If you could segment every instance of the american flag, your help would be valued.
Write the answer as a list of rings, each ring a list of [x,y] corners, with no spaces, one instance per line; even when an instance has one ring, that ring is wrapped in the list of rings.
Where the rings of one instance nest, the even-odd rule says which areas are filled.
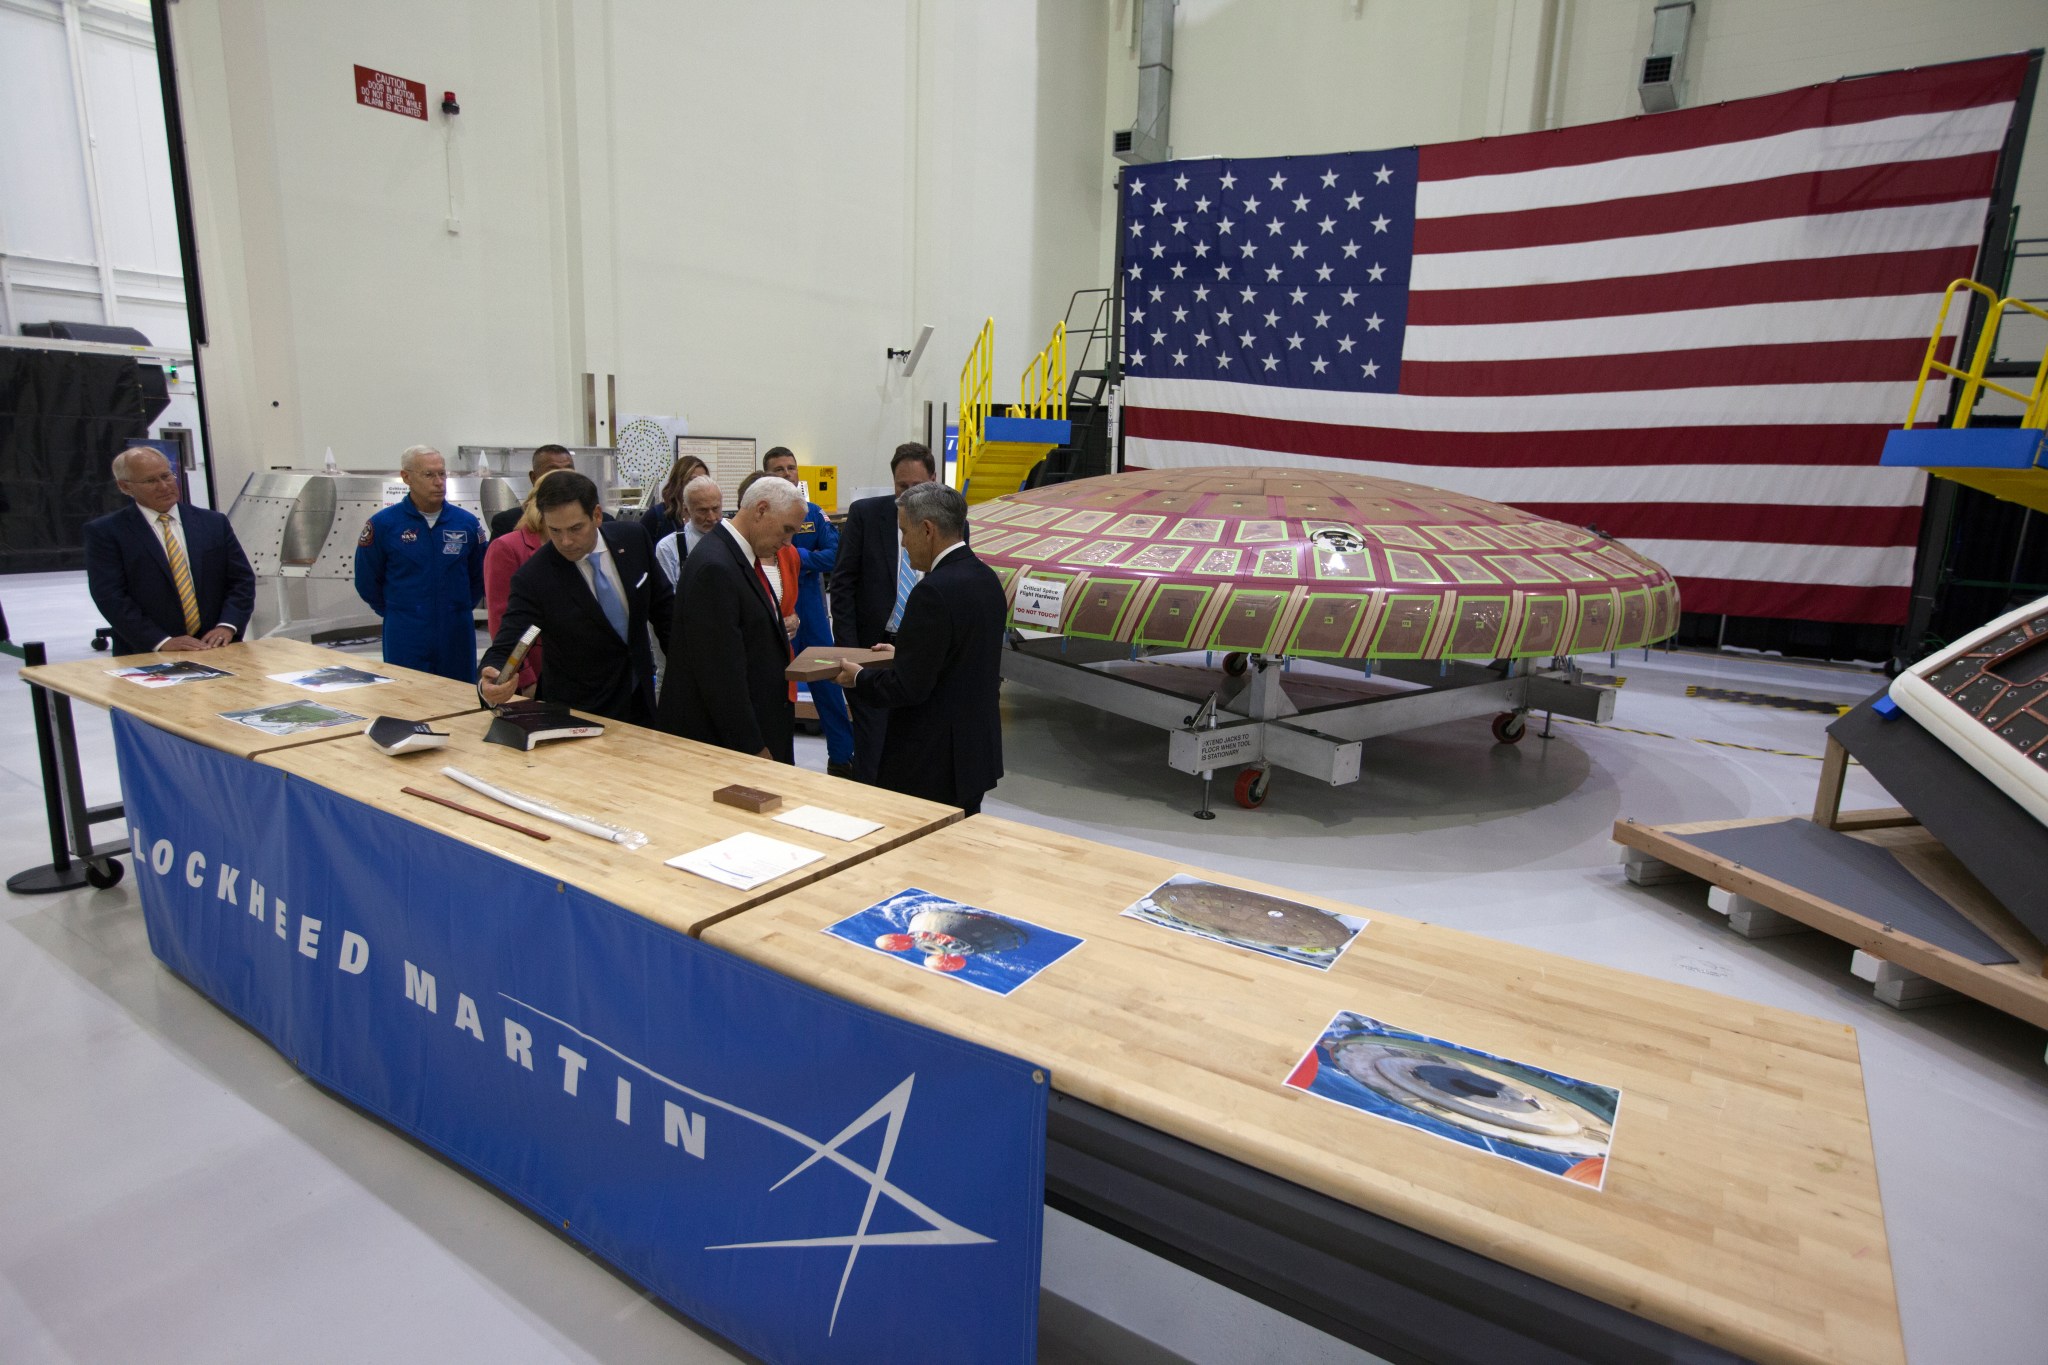
[[[1167,162],[1127,170],[1121,200],[1125,460],[1130,467],[1278,464],[1379,474],[1481,496],[1611,534],[1674,571],[1690,612],[1897,624],[1906,614],[1926,475],[1876,466],[1886,431],[1904,419],[1943,288],[1972,271],[2027,59],[2025,54],[1830,83],[1792,92],[1604,124],[1388,152]],[[1919,418],[1940,417],[1947,385],[1930,383]],[[1944,357],[1965,317],[1956,306]]]

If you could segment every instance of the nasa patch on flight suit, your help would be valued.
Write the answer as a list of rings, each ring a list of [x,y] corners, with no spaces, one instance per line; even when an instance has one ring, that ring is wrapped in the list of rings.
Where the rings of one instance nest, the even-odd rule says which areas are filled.
[[[467,541],[466,529],[443,529],[443,555],[459,555],[465,553]]]
[[[401,533],[400,538],[401,542],[408,544],[414,543],[418,538],[417,530],[413,528],[407,528]]]

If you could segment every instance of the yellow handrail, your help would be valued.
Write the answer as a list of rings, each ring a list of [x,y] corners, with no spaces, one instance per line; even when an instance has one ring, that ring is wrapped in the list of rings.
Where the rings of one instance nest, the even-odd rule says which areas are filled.
[[[2048,428],[2048,353],[2037,368],[2031,392],[2022,392],[1983,377],[1993,355],[1998,330],[2008,309],[2017,308],[2048,322],[2048,313],[2019,297],[2000,298],[1994,290],[1971,279],[1957,279],[1947,287],[1903,427],[1912,429],[1929,376],[1936,371],[1964,381],[1964,386],[1956,402],[1952,427],[1959,429],[1968,426],[1976,401],[1985,388],[2023,404],[2022,427],[2036,429]],[[1984,298],[1990,306],[1978,343],[1968,369],[1960,369],[1936,358],[1950,307],[1958,289],[1966,289]]]
[[[957,487],[965,490],[972,475],[974,458],[983,443],[984,423],[991,410],[991,392],[993,361],[993,318],[988,318],[966,358],[960,378],[956,466]]]
[[[1066,420],[1067,412],[1066,374],[1066,328],[1063,320],[1056,325],[1048,345],[1027,365],[1020,378],[1020,406],[1027,417],[1038,419]]]

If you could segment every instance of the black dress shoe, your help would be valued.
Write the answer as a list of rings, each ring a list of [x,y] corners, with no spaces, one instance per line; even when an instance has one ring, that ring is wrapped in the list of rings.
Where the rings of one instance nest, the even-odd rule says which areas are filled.
[[[853,765],[849,763],[828,763],[826,771],[829,776],[852,780],[855,776]]]

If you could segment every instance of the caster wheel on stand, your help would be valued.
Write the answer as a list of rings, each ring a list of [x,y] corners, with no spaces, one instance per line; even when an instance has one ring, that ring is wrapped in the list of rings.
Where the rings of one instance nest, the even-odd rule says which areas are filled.
[[[1262,806],[1266,798],[1271,775],[1269,768],[1248,768],[1239,774],[1234,784],[1233,795],[1236,802],[1242,809],[1255,810]]]
[[[1492,723],[1492,734],[1497,743],[1511,745],[1520,743],[1527,733],[1526,716],[1521,711],[1498,714]]]
[[[86,862],[84,874],[88,884],[97,889],[109,889],[122,882],[126,867],[119,861],[109,857],[102,862]]]
[[[1249,656],[1242,652],[1232,652],[1226,654],[1223,663],[1223,669],[1228,676],[1235,677],[1242,677],[1249,670]]]

